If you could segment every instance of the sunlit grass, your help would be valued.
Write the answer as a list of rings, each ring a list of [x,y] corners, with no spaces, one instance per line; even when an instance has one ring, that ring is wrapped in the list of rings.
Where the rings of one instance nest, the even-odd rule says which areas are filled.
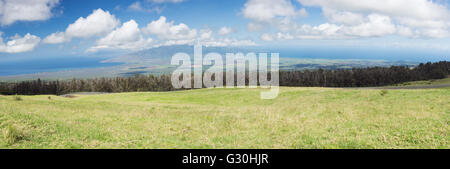
[[[426,81],[417,81],[401,83],[393,86],[414,86],[431,85],[437,85],[446,84],[450,84],[450,77],[442,79],[424,80]]]
[[[22,102],[14,101],[13,96],[0,96],[0,125],[1,129],[0,148],[449,148],[450,89],[404,90],[374,90],[313,88],[281,88],[279,96],[273,100],[261,100],[259,96],[264,89],[207,89],[171,92],[127,93],[84,96],[80,95],[74,98],[66,98],[55,96],[21,96]],[[14,130],[19,131],[12,135],[7,133]]]

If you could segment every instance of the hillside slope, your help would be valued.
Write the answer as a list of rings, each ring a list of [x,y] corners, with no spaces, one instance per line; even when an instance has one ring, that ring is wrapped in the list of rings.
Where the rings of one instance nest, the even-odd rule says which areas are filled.
[[[260,100],[259,95],[263,89],[207,89],[173,92],[128,93],[93,95],[77,95],[73,98],[54,96],[0,96],[0,148],[449,148],[450,89],[406,90],[372,90],[313,88],[281,88],[279,97],[273,100]]]

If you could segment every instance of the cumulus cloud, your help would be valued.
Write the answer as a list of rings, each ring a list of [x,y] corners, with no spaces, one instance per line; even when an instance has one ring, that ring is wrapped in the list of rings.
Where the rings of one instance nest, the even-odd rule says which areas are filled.
[[[273,41],[274,40],[273,36],[267,33],[265,33],[261,35],[261,39],[265,41]]]
[[[247,31],[262,31],[267,25],[276,27],[285,32],[295,28],[297,25],[291,21],[293,18],[297,18],[298,16],[305,17],[309,15],[305,8],[297,10],[290,0],[249,0],[245,3],[241,12],[245,18],[252,20],[247,26]]]
[[[106,36],[102,38],[97,41],[95,46],[90,48],[88,51],[94,51],[106,49],[118,49],[135,50],[140,49],[149,48],[153,40],[150,38],[145,39],[142,35],[141,31],[138,26],[138,24],[133,20],[129,20],[131,21],[126,22],[120,27],[111,32]]]
[[[260,39],[268,41],[275,39],[280,40],[305,39],[348,39],[366,37],[377,37],[394,34],[398,31],[394,24],[392,24],[390,18],[386,16],[382,15],[373,14],[370,15],[358,24],[354,25],[340,25],[336,24],[328,23],[321,24],[317,26],[306,24],[300,26],[296,26],[292,30],[283,32],[279,32],[274,35],[264,34]]]
[[[232,29],[228,27],[221,27],[218,32],[219,35],[227,35],[231,33],[232,31]]]
[[[199,39],[201,40],[206,39],[208,39],[212,38],[213,31],[210,29],[202,29],[201,31],[200,29],[200,34]]]
[[[301,8],[298,12],[299,15],[303,17],[307,17],[309,14],[305,8]]]
[[[448,18],[450,14],[448,10],[444,5],[438,4],[432,1],[428,0],[360,0],[356,1],[352,0],[298,0],[302,5],[311,6],[319,6],[325,9],[332,9],[340,11],[348,11],[362,13],[378,13],[396,17],[401,17],[423,19],[443,19]]]
[[[0,33],[0,48],[0,52],[11,53],[16,53],[32,51],[39,43],[40,42],[40,38],[34,35],[32,35],[28,33],[24,36],[22,37],[16,34],[15,36],[11,37],[9,41],[6,42],[6,44],[4,43],[2,38],[1,35],[4,33]]]
[[[93,52],[101,50],[111,50],[116,49],[131,50],[135,50],[159,46],[176,45],[200,43],[210,46],[252,46],[257,44],[250,40],[245,40],[221,38],[217,39],[214,36],[214,32],[209,28],[198,31],[196,29],[192,29],[187,25],[183,23],[174,24],[176,23],[173,21],[168,21],[166,17],[162,16],[158,19],[150,22],[145,27],[139,28],[139,25],[133,20],[123,23],[119,28],[120,21],[107,11],[103,11],[102,9],[98,9],[85,18],[81,17],[73,23],[68,26],[65,32],[56,32],[46,37],[43,41],[44,43],[53,44],[67,42],[76,37],[85,38],[105,35],[96,41],[94,45],[87,50],[87,52]],[[216,34],[223,35],[229,34],[232,30],[231,28],[223,27]],[[157,36],[155,40],[149,37],[153,36]]]
[[[297,15],[299,13],[295,9],[290,0],[249,0],[244,4],[244,8],[242,9],[242,13],[245,18],[251,19],[258,22],[270,22],[274,19],[278,17],[293,17]]]
[[[78,18],[75,22],[71,24],[67,27],[65,32],[57,32],[52,34],[48,36],[44,39],[44,43],[54,44],[66,42],[70,41],[74,37],[84,38],[88,38],[94,36],[99,36],[104,35],[110,32],[120,24],[120,21],[113,15],[108,12],[110,11],[105,11],[101,9],[98,9],[93,11],[90,15],[85,18],[83,17]]]
[[[368,21],[355,26],[345,27],[343,29],[343,33],[348,35],[351,36],[370,37],[387,35],[392,34],[396,32],[396,28],[394,24],[391,23],[391,21],[390,17],[381,15],[373,14],[372,14],[368,16]]]
[[[353,27],[354,31],[349,30],[349,32],[357,33],[356,35],[371,35],[378,36],[381,34],[391,34],[395,27],[397,35],[412,37],[444,38],[449,36],[450,24],[450,11],[445,5],[437,3],[436,1],[426,0],[360,0],[356,1],[350,0],[298,0],[302,5],[307,6],[321,7],[325,17],[332,23],[344,26],[355,25],[359,25],[359,27]],[[375,17],[376,15],[383,16],[384,19],[378,18],[382,25],[378,27],[369,24],[376,22]],[[381,32],[374,30],[378,28],[382,29],[387,32]],[[363,24],[364,20],[370,20],[370,22]],[[358,34],[357,31],[364,31]],[[391,24],[387,23],[388,19]],[[379,33],[374,33],[375,31]]]
[[[253,32],[256,31],[260,31],[262,30],[264,26],[262,24],[254,22],[251,22],[247,24],[247,31]]]
[[[161,7],[152,5],[147,3],[143,4],[139,1],[137,1],[128,6],[128,10],[142,12],[155,12],[160,13],[162,12],[162,8]]]
[[[191,45],[200,44],[204,46],[211,47],[237,46],[253,46],[257,45],[254,41],[246,39],[235,39],[219,37],[216,37],[214,33],[211,29],[207,28],[204,29],[200,29],[198,36],[192,37],[193,38],[171,39],[160,39],[158,43],[152,46],[155,47],[163,46],[180,45]]]
[[[313,26],[306,24],[303,25],[290,32],[293,37],[286,38],[278,36],[278,39],[282,39],[286,40],[293,39],[346,39],[368,37],[379,37],[396,33],[397,29],[393,23],[392,25],[390,18],[386,16],[373,14],[365,18],[360,24],[354,25],[340,25],[328,23],[321,24],[317,26]]]
[[[290,40],[294,39],[294,36],[289,33],[284,33],[278,32],[276,36],[277,39],[282,40]]]
[[[361,14],[344,11],[340,11],[340,12],[333,10],[328,9],[324,9],[323,12],[325,17],[332,23],[342,24],[347,25],[354,25],[362,23],[364,19],[364,16]]]
[[[307,16],[307,11],[303,8],[298,10],[292,5],[290,1],[282,1],[278,4],[270,0],[248,0],[243,9],[243,16],[252,20],[247,26],[249,30],[261,30],[262,25],[269,25],[279,31],[273,34],[265,33],[260,36],[263,41],[298,39],[345,39],[375,37],[379,37],[389,35],[397,35],[412,38],[443,38],[450,37],[450,10],[444,5],[440,4],[436,1],[424,0],[360,0],[356,1],[352,0],[297,0],[302,6],[311,7],[320,7],[327,22],[317,25],[308,25],[310,24],[299,25],[297,21],[293,20],[293,16],[300,15]]]
[[[235,46],[253,46],[257,45],[254,41],[246,39],[238,39],[222,38],[218,38],[213,35],[213,31],[211,29],[207,28],[205,29],[201,29],[199,32],[199,36],[191,39],[176,39],[162,40],[157,44],[153,46],[156,47],[162,46],[181,45],[189,45],[200,44],[204,46],[210,47],[214,47]]]
[[[43,41],[44,43],[51,44],[56,44],[65,42],[70,40],[70,39],[66,37],[64,32],[55,32],[57,33],[53,33],[45,38]]]
[[[168,40],[194,39],[197,35],[197,30],[195,29],[190,29],[186,24],[182,23],[176,25],[175,26],[174,21],[167,22],[166,17],[162,16],[159,19],[150,23],[144,28],[143,29],[144,32],[148,34],[152,34],[158,36],[159,39]]]
[[[129,7],[128,5],[128,9],[136,11],[143,11],[144,10],[140,2],[139,1],[132,3]]]
[[[33,1],[25,0],[0,0],[0,25],[8,25],[12,24],[17,21],[40,21],[49,19],[52,15],[51,11],[59,2],[59,0],[31,0]]]
[[[104,11],[101,9],[96,9],[98,10],[94,10],[92,14],[85,18],[81,17],[67,27],[66,32],[67,36],[72,37],[81,37],[85,38],[94,36],[95,35],[100,35],[108,33],[120,24],[119,20],[115,18],[116,17],[108,12],[110,11]]]
[[[291,37],[295,36],[295,38],[300,39],[337,39],[344,38],[344,35],[340,34],[340,32],[339,32],[342,28],[343,27],[333,24],[326,23],[318,26],[314,26],[308,25],[307,24],[303,25],[294,32],[294,35],[287,34],[285,35],[278,33],[278,39],[286,40],[293,39],[291,38],[283,38],[286,37]]]

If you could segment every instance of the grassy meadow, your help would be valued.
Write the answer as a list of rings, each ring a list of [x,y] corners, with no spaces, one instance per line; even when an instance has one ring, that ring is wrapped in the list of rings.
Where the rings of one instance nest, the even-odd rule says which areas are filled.
[[[435,85],[439,85],[450,84],[450,75],[448,78],[440,79],[429,80],[419,81],[407,82],[398,84],[392,86],[420,86]]]
[[[437,148],[450,148],[450,131],[448,126],[450,118],[450,89],[391,90],[367,89],[299,88],[281,87],[279,96],[272,100],[261,100],[259,96],[264,89],[206,89],[171,92],[152,92],[87,95],[76,95],[72,98],[45,95],[33,96],[0,96],[0,148],[283,148]]]

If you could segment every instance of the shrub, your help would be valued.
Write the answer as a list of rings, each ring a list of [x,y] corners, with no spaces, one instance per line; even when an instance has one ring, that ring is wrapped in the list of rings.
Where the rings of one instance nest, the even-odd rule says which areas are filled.
[[[388,92],[388,91],[383,89],[383,90],[380,91],[380,95],[383,96],[385,96]]]
[[[23,99],[18,95],[16,95],[13,97],[15,101],[22,101]]]

